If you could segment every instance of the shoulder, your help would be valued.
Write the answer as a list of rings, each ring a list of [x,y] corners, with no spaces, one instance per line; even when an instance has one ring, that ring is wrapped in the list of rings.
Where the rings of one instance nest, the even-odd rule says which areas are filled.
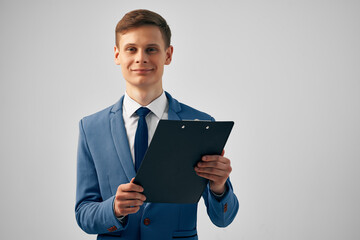
[[[116,103],[101,110],[92,114],[88,115],[84,117],[80,121],[84,128],[92,128],[102,126],[106,126],[110,121],[111,115],[116,112],[120,111],[119,105],[120,106],[121,106],[123,98],[119,99]]]
[[[179,103],[181,108],[181,110],[179,113],[179,114],[183,120],[195,120],[193,119],[206,120],[213,121],[213,117],[207,113],[201,111],[187,105],[182,103]]]
[[[94,130],[99,129],[105,126],[109,121],[110,109],[113,107],[111,106],[102,110],[87,116],[83,117],[80,121],[80,127],[82,127],[86,133],[87,131],[93,132]]]
[[[195,120],[193,119],[203,120],[214,121],[213,117],[210,115],[204,112],[189,106],[189,105],[179,102],[168,93],[166,92],[167,97],[169,102],[169,110],[171,110],[177,113],[179,117],[183,120]]]
[[[110,112],[110,111],[114,105],[112,105],[108,107],[92,114],[85,116],[82,119],[82,121],[89,122],[93,122],[100,121],[105,118],[109,116]]]

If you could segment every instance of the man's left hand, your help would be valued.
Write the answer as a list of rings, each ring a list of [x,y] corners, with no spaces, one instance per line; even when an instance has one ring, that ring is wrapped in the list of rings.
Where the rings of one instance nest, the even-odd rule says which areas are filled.
[[[221,155],[209,155],[203,156],[201,161],[196,165],[195,170],[197,174],[201,177],[208,179],[210,182],[210,188],[213,193],[220,195],[224,193],[226,189],[225,187],[225,183],[229,176],[232,170],[230,160],[224,156],[224,149]]]

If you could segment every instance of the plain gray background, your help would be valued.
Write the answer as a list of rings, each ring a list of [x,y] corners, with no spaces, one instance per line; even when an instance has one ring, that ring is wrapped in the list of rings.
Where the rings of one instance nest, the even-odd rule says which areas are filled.
[[[0,95],[1,116],[0,129],[1,157],[0,176],[1,197],[0,212],[0,239],[95,239],[95,236],[87,235],[77,226],[74,215],[77,141],[79,120],[116,102],[124,92],[124,81],[119,67],[113,63],[114,28],[123,15],[130,10],[144,8],[158,12],[168,21],[173,33],[174,56],[171,65],[166,67],[164,77],[164,88],[180,101],[209,113],[219,120],[235,120],[235,127],[226,147],[226,156],[232,160],[233,171],[231,177],[235,191],[240,201],[240,209],[236,219],[228,228],[220,229],[211,224],[201,200],[199,209],[198,228],[200,239],[298,240],[307,239],[360,239],[360,23],[360,2],[345,0],[270,1],[266,0],[225,1],[71,1],[1,0],[0,5]]]

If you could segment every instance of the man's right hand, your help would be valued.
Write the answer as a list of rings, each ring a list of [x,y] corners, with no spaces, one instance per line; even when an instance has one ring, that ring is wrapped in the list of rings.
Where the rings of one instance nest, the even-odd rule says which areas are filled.
[[[144,191],[142,187],[138,185],[133,183],[134,179],[135,178],[133,178],[130,183],[124,184],[119,185],[119,186],[116,193],[114,204],[114,209],[116,217],[127,216],[128,214],[132,214],[137,212],[146,199],[145,195],[141,193]]]

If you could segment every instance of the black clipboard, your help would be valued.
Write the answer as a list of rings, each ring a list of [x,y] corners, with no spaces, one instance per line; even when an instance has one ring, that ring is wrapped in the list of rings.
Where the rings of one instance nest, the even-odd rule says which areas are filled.
[[[220,155],[224,147],[235,122],[229,121],[224,122],[196,121],[160,120],[150,144],[135,178],[134,183],[143,186],[146,198],[146,202],[169,203],[197,203],[199,200],[208,182],[208,180],[197,175],[194,168],[203,155]]]

